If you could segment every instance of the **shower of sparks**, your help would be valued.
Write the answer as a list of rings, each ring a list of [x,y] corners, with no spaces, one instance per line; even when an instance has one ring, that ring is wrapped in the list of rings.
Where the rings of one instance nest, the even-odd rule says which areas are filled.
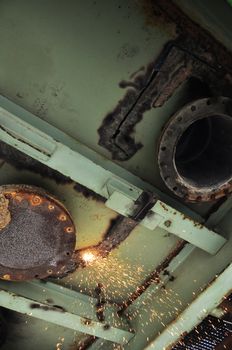
[[[59,337],[58,342],[56,345],[56,350],[62,350],[63,342],[64,344],[64,338],[63,337]]]
[[[129,296],[131,290],[135,290],[142,280],[143,282],[144,268],[141,266],[137,267],[130,264],[118,258],[110,256],[106,257],[102,257],[96,254],[96,255],[90,251],[86,251],[82,257],[83,261],[87,261],[86,268],[78,271],[78,276],[70,275],[67,279],[68,284],[75,282],[76,277],[78,277],[79,285],[79,291],[86,293],[91,293],[99,283],[103,285],[106,295],[106,299],[112,301],[118,300],[122,300],[123,296]]]
[[[132,262],[124,258],[117,257],[113,254],[110,254],[106,257],[101,257],[97,251],[88,249],[82,252],[81,256],[86,265],[85,269],[79,269],[65,279],[65,285],[69,288],[73,288],[82,293],[87,294],[93,297],[92,306],[95,311],[96,305],[95,299],[96,297],[96,287],[101,284],[101,295],[108,303],[119,304],[128,301],[132,298],[133,302],[133,291],[140,290],[139,286],[144,282],[144,274],[146,274],[146,268],[141,264],[140,256],[136,262]],[[131,329],[133,329],[133,321],[139,322],[140,327],[139,330],[146,338],[147,342],[151,340],[147,336],[151,326],[156,328],[158,334],[172,321],[176,319],[187,306],[183,299],[176,291],[171,288],[171,283],[166,285],[158,279],[152,283],[152,287],[145,290],[140,302],[137,306],[125,312],[128,318],[131,322]],[[174,337],[179,334],[179,328],[174,326],[172,329],[171,335]],[[120,322],[115,321],[114,325],[120,327]],[[196,297],[197,292],[192,292],[193,297]],[[74,302],[73,307],[77,306],[78,302]],[[183,320],[183,324],[187,321]],[[195,279],[193,283],[197,282]]]

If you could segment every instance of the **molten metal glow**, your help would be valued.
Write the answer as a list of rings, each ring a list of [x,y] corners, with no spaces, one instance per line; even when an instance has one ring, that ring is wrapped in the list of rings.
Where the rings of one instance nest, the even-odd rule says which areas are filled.
[[[88,264],[88,263],[92,263],[95,259],[96,261],[97,256],[92,252],[91,251],[87,251],[82,253],[82,258],[84,262]]]

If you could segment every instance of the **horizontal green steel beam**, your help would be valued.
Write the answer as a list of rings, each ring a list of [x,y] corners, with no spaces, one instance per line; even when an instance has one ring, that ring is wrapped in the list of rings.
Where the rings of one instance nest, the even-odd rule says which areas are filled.
[[[70,290],[52,283],[37,282],[24,282],[18,283],[7,281],[0,281],[0,306],[21,313],[77,331],[92,335],[100,338],[106,340],[120,344],[126,344],[135,335],[128,331],[128,323],[117,315],[117,310],[111,306],[107,305],[104,306],[104,314],[105,318],[103,322],[98,321],[96,309],[97,299]]]
[[[1,98],[0,101],[0,139],[6,143],[12,146],[44,164],[99,194],[107,199],[106,204],[107,206],[125,216],[133,216],[133,213],[137,211],[136,201],[144,190],[151,190],[147,188],[147,184],[136,179],[136,184],[129,182],[123,178],[116,175],[107,169],[53,138],[19,117],[18,114],[22,113],[21,109],[18,111],[14,109],[14,113],[5,107],[9,106],[6,100]],[[159,226],[213,255],[225,244],[226,240],[215,232],[209,230],[197,222],[183,215],[182,213],[158,200],[152,210],[155,215],[148,215],[139,223],[152,230]],[[157,189],[152,188],[152,191],[155,197],[159,196],[160,192],[157,193]]]
[[[0,137],[3,141],[23,152],[40,161],[46,165],[59,171],[71,177],[72,179],[89,188],[108,199],[112,193],[113,185],[115,190],[123,188],[123,193],[133,199],[137,197],[142,191],[149,191],[157,194],[158,198],[198,221],[202,221],[202,218],[187,207],[161,191],[157,188],[141,179],[120,166],[75,140],[53,126],[0,95],[0,105],[1,109],[0,116],[0,124],[3,128]],[[59,154],[51,161],[53,152],[60,152],[60,147],[64,149],[71,154],[77,155],[79,159],[70,165],[66,159],[62,159],[63,167],[61,167]],[[86,160],[84,169],[80,168]]]
[[[224,299],[224,297],[230,294],[232,290],[232,264],[230,264],[196,299],[192,302],[178,318],[165,328],[165,330],[153,341],[144,349],[147,350],[152,350],[171,349],[181,338],[184,334],[188,333],[211,313]]]

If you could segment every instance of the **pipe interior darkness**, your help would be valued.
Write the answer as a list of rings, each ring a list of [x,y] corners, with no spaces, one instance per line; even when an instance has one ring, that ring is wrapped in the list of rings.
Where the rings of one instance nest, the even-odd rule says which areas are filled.
[[[174,160],[177,172],[184,180],[186,182],[193,186],[201,188],[212,187],[218,186],[228,181],[232,178],[232,118],[224,115],[213,115],[208,117],[202,118],[192,123],[184,132],[177,142],[174,155]]]

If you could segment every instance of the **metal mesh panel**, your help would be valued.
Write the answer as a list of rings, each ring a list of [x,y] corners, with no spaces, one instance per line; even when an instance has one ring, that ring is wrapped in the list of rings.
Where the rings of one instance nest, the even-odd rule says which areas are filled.
[[[216,318],[209,315],[205,320],[192,331],[187,335],[185,336],[183,340],[175,345],[171,350],[214,350],[216,345],[222,342],[232,331],[232,323],[222,320]]]

